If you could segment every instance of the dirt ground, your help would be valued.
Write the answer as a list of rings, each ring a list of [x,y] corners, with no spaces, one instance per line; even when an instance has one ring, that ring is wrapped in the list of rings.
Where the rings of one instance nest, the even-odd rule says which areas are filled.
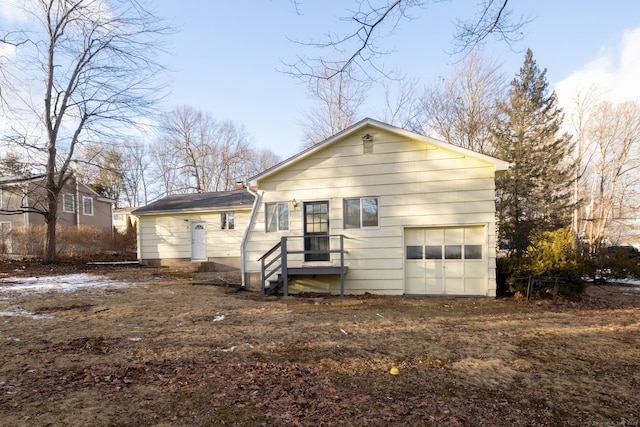
[[[238,281],[226,275],[193,275],[155,268],[63,265],[47,266],[6,262],[0,265],[0,314],[0,372],[0,426],[143,426],[562,426],[640,426],[640,291],[625,285],[591,286],[581,302],[562,302],[553,308],[549,301],[526,302],[520,299],[433,298],[354,296],[343,299],[325,296],[263,297],[223,284]],[[109,278],[112,285],[61,292],[12,293],[10,278],[79,273],[91,274],[97,281]]]

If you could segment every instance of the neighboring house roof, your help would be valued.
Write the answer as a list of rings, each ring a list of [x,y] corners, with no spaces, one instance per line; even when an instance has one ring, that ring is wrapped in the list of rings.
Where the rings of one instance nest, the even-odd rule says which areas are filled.
[[[251,209],[254,201],[254,196],[245,189],[237,190],[221,192],[182,194],[169,196],[134,210],[132,214],[137,216],[181,212],[191,212],[214,211],[237,209]]]
[[[38,180],[42,179],[46,176],[44,175],[36,175],[38,176],[20,177],[12,176],[8,176],[0,177],[0,184],[13,184],[18,183],[29,182]]]
[[[45,180],[46,175],[33,175],[35,176],[21,177],[0,177],[0,186],[5,186],[5,188],[12,185],[16,184],[29,183],[33,183]],[[116,202],[115,200],[101,195],[94,190],[90,187],[79,180],[76,182],[83,187],[86,191],[94,195],[97,200],[108,203],[115,204]],[[68,181],[66,185],[73,185],[73,181]]]
[[[333,143],[351,134],[356,133],[367,127],[372,127],[380,129],[380,130],[397,134],[407,138],[423,142],[473,158],[493,164],[496,171],[503,171],[508,169],[510,163],[487,155],[482,154],[432,138],[378,121],[370,118],[365,118],[331,137],[326,139],[258,174],[252,177],[249,181],[249,187],[256,186],[258,181],[267,177],[270,175],[279,171],[292,163],[307,157]]]

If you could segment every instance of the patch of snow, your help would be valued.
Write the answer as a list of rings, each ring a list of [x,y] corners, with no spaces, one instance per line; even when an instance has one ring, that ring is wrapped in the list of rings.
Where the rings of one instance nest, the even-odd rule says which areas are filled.
[[[12,294],[26,295],[53,292],[73,292],[84,289],[90,289],[110,287],[127,287],[132,285],[125,284],[101,277],[82,273],[84,274],[76,274],[56,276],[21,278],[6,278],[0,279],[0,296],[6,299],[5,295]]]
[[[29,317],[36,320],[41,319],[47,319],[55,317],[50,315],[44,314],[34,314],[24,310],[18,307],[10,307],[10,310],[0,311],[0,317]]]
[[[632,279],[625,279],[621,280],[616,280],[615,283],[625,284],[631,286],[640,288],[640,280]],[[640,292],[640,289],[638,289],[639,290]]]
[[[215,322],[224,320],[226,317],[223,315],[217,315],[219,316],[215,316],[212,321],[214,321]]]

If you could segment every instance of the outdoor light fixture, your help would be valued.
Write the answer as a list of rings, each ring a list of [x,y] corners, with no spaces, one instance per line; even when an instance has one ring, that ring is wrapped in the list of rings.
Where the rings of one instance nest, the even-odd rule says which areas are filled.
[[[294,208],[298,206],[298,203],[295,198],[291,200],[291,203]]]

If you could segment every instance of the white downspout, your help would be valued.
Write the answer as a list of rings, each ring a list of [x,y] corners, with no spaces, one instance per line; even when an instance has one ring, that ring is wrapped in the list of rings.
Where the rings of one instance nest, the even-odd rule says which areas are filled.
[[[257,208],[259,205],[262,195],[257,191],[255,192],[251,190],[249,186],[245,187],[249,193],[254,196],[254,201],[250,218],[250,220],[245,230],[242,241],[241,246],[241,271],[242,287],[245,287],[245,276],[246,266],[245,251],[248,238],[254,225],[258,209]]]

